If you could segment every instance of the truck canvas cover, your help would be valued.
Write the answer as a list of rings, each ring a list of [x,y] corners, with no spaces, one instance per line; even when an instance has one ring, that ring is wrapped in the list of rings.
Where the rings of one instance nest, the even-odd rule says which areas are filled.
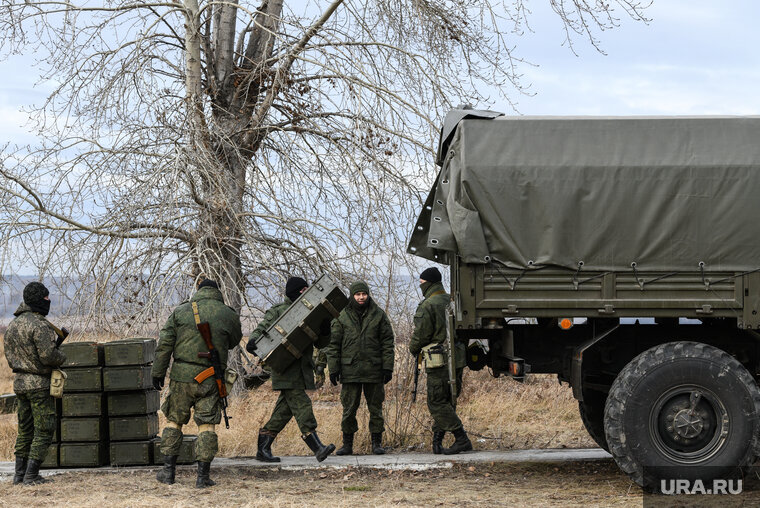
[[[450,263],[455,252],[467,263],[483,264],[493,262],[520,269],[554,266],[574,269],[614,271],[631,270],[632,263],[646,271],[698,271],[702,262],[705,270],[742,272],[760,268],[760,117],[498,117],[466,117],[459,111],[448,114],[459,123],[446,122],[449,133],[442,137],[438,153],[441,170],[413,232],[408,251],[434,261]]]

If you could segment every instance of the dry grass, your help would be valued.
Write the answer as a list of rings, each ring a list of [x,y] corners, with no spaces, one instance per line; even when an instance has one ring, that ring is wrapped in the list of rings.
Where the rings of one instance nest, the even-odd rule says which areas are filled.
[[[194,488],[195,473],[191,468],[184,468],[178,474],[178,483],[171,486],[157,484],[152,471],[130,470],[118,474],[98,473],[68,473],[56,477],[54,483],[40,486],[5,488],[0,506],[29,505],[30,501],[36,506],[129,506],[133,507],[174,506],[257,506],[270,507],[315,506],[347,507],[362,506],[384,507],[473,506],[560,507],[634,507],[642,505],[642,493],[609,461],[554,464],[502,464],[456,465],[452,468],[416,472],[357,469],[322,469],[298,471],[285,471],[277,469],[242,468],[212,469],[212,476],[219,484],[215,487],[201,491]]]
[[[577,404],[567,386],[559,386],[554,376],[530,376],[525,384],[506,378],[494,379],[487,371],[473,372],[465,370],[463,393],[459,400],[458,412],[477,449],[509,449],[575,447],[594,447],[594,443],[587,434],[578,415]],[[413,364],[410,355],[399,347],[394,378],[386,387],[386,401],[384,407],[386,422],[385,444],[398,451],[429,450],[432,424],[425,401],[425,374],[421,373],[419,397],[416,403],[411,403]],[[255,456],[258,431],[268,420],[278,394],[272,391],[270,382],[256,390],[231,399],[228,413],[232,417],[230,430],[219,428],[220,456]],[[329,381],[325,386],[311,393],[320,436],[324,442],[341,443],[339,387],[330,386]],[[300,436],[297,425],[292,420],[273,444],[273,453],[284,455],[305,455],[308,451]],[[0,420],[0,460],[12,460],[16,424],[15,415],[1,415]],[[363,401],[358,416],[360,430],[356,437],[355,448],[359,454],[369,452],[368,415]],[[5,361],[0,361],[0,391],[12,391],[12,375]],[[183,429],[188,434],[198,431],[192,422]],[[446,445],[454,438],[447,434]]]

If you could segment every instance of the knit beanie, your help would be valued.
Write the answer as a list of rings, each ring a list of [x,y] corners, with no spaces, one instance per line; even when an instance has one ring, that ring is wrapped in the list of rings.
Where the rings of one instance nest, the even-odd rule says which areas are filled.
[[[419,278],[425,281],[434,283],[437,282],[441,282],[442,276],[439,270],[435,267],[431,267],[426,269],[421,273]]]
[[[298,277],[290,277],[286,283],[285,290],[285,294],[291,301],[295,301],[300,295],[302,289],[308,287],[307,281],[302,278]]]
[[[362,281],[356,281],[350,285],[349,291],[351,296],[352,296],[359,292],[363,292],[369,294],[369,288],[366,282]]]

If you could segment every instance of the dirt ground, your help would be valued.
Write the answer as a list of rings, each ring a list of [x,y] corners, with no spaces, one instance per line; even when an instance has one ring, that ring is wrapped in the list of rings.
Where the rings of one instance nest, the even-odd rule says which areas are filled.
[[[299,471],[285,471],[278,469],[236,468],[212,469],[212,476],[219,485],[202,491],[194,488],[195,473],[193,469],[182,469],[178,474],[178,483],[169,487],[155,482],[154,472],[145,470],[114,473],[66,473],[55,477],[53,483],[31,487],[12,487],[5,480],[0,506],[19,506],[33,502],[35,506],[96,506],[163,507],[200,505],[281,507],[302,506],[352,507],[357,506],[389,507],[474,506],[505,506],[618,507],[642,505],[642,491],[620,472],[611,460],[554,464],[456,464],[450,469],[433,469],[425,471],[393,471],[366,469],[318,469]]]

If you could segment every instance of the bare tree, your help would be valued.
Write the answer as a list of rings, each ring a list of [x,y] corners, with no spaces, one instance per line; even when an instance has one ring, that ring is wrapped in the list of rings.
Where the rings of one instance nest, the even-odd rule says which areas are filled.
[[[52,88],[46,102],[31,111],[41,139],[37,147],[6,147],[0,156],[0,273],[22,265],[75,283],[77,311],[91,317],[96,325],[121,328],[155,319],[165,301],[186,290],[192,279],[205,274],[220,280],[228,303],[239,310],[251,292],[265,294],[289,273],[312,277],[325,270],[341,276],[372,275],[403,264],[403,243],[424,194],[435,175],[431,165],[440,118],[454,103],[490,104],[494,88],[506,102],[522,89],[514,40],[527,28],[528,1],[516,0],[510,4],[470,0],[362,0],[304,1],[264,0],[252,5],[238,0],[104,1],[3,0],[0,10],[0,47],[4,53],[35,54],[43,83]],[[635,0],[557,2],[550,0],[571,41],[578,36],[597,46],[596,33],[618,24],[617,13],[642,21],[644,5]]]

